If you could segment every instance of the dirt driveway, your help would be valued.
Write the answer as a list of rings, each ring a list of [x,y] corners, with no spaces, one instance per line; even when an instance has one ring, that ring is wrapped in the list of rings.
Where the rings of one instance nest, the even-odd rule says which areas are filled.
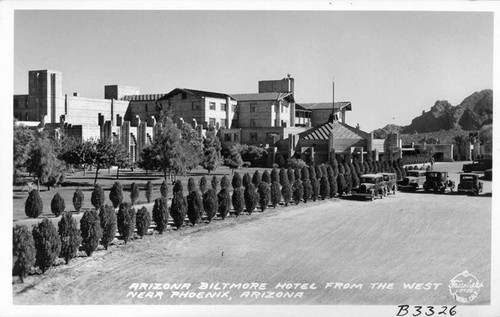
[[[27,277],[26,284],[13,284],[13,304],[259,304],[387,304],[416,303],[457,305],[448,288],[451,278],[467,270],[485,285],[471,304],[484,305],[490,303],[491,221],[491,199],[488,195],[476,197],[400,192],[396,195],[373,201],[331,200],[269,211],[185,229],[148,237],[95,253],[91,258],[81,257],[66,265],[56,266],[43,275]]]

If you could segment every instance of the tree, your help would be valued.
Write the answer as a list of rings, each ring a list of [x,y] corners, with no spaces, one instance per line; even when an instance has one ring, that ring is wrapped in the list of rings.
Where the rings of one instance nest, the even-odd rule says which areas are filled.
[[[93,164],[96,156],[96,152],[95,141],[91,140],[83,141],[81,139],[73,137],[64,137],[61,141],[61,151],[58,156],[59,159],[64,161],[66,164],[75,165],[83,165],[83,170],[85,176],[86,174],[86,170],[88,166]]]
[[[347,184],[346,182],[344,173],[339,173],[339,175],[337,177],[337,192],[339,196],[342,196],[345,192],[347,188]]]
[[[221,189],[224,188],[228,189],[230,185],[230,183],[229,178],[225,175],[221,178],[220,185]]]
[[[242,180],[240,174],[236,172],[237,173],[234,173],[231,184],[234,189],[239,188],[242,186]]]
[[[281,168],[279,172],[279,182],[282,187],[285,182],[289,182],[288,178],[287,171],[285,168]]]
[[[224,165],[229,167],[232,171],[233,174],[235,172],[234,171],[242,166],[243,162],[240,152],[239,152],[237,147],[234,146],[229,149],[228,158],[227,156],[224,160]]]
[[[280,179],[279,172],[277,168],[273,168],[270,175],[271,183],[276,181],[277,182],[279,183]]]
[[[130,240],[133,235],[135,227],[136,220],[136,216],[135,209],[131,207],[131,204],[125,202],[120,204],[117,216],[117,224],[118,230],[125,244]]]
[[[327,175],[323,175],[320,182],[320,195],[322,199],[323,200],[327,198],[330,194],[330,184]]]
[[[88,257],[90,257],[94,251],[98,248],[99,241],[102,237],[102,231],[98,214],[95,210],[89,210],[85,212],[80,221],[80,228],[82,236],[82,246]]]
[[[23,125],[18,125],[14,119],[13,148],[13,169],[14,181],[16,181],[22,169],[26,167],[26,164],[29,158],[29,153],[31,152],[31,148],[35,139],[35,135],[33,131],[29,128]]]
[[[95,209],[98,210],[99,210],[104,203],[105,197],[104,191],[99,184],[95,184],[94,187],[91,197],[91,202]]]
[[[252,182],[252,179],[249,173],[245,173],[242,180],[242,183],[245,188]]]
[[[234,188],[232,196],[232,203],[234,210],[235,215],[236,217],[243,211],[244,207],[243,192],[241,188],[242,187],[238,187]]]
[[[190,177],[188,180],[188,194],[192,192],[192,191],[196,191],[196,183],[194,178]]]
[[[259,200],[259,204],[262,212],[266,210],[269,204],[270,198],[270,188],[268,183],[263,181],[259,184],[258,188]]]
[[[216,175],[214,175],[211,180],[211,186],[215,193],[216,192],[217,192],[219,184],[219,181]]]
[[[131,185],[130,190],[131,205],[135,205],[136,202],[140,194],[140,190],[138,184],[137,185],[134,181]]]
[[[117,228],[117,216],[114,209],[111,206],[105,205],[99,210],[99,216],[102,235],[101,238],[101,243],[107,251],[109,245],[114,239],[116,234]]]
[[[123,188],[120,182],[116,181],[113,185],[111,189],[109,194],[109,198],[112,203],[114,208],[117,208],[123,201]]]
[[[312,188],[311,181],[308,179],[306,179],[306,180],[302,182],[303,186],[303,197],[304,203],[308,203],[306,202],[311,198],[312,194]]]
[[[108,162],[108,166],[117,166],[117,170],[116,179],[119,179],[119,172],[121,168],[127,168],[131,166],[131,162],[129,153],[124,145],[116,139],[112,142],[110,152],[110,157]]]
[[[166,180],[164,180],[161,185],[160,189],[161,197],[166,199],[167,198],[168,190],[168,185]]]
[[[94,184],[96,184],[98,179],[99,170],[102,168],[108,168],[112,164],[114,155],[114,150],[112,142],[110,140],[102,138],[97,141],[94,145],[95,150],[93,160],[93,164],[95,168],[95,175]]]
[[[187,201],[187,215],[189,220],[193,226],[198,223],[201,219],[203,214],[203,204],[202,199],[198,191],[194,190],[188,194]]]
[[[151,216],[149,212],[146,207],[142,207],[137,213],[136,218],[136,222],[137,232],[138,236],[142,237],[147,234],[149,228],[151,223]]]
[[[56,193],[51,201],[51,210],[53,214],[57,217],[58,217],[64,212],[65,208],[65,204],[64,200],[59,193]]]
[[[217,196],[212,188],[209,188],[203,195],[203,205],[207,218],[209,224],[211,221],[215,216],[218,209],[218,205]]]
[[[314,178],[310,180],[312,189],[311,197],[312,201],[316,201],[317,200],[319,195],[320,195],[320,191],[321,187],[320,180],[316,178]]]
[[[289,184],[293,184],[295,181],[295,172],[293,168],[289,167],[287,170],[287,176]]]
[[[281,154],[278,154],[276,157],[276,165],[277,163],[278,167],[283,168],[285,166],[286,162],[284,158]]]
[[[66,264],[68,264],[71,259],[75,258],[80,245],[82,241],[80,230],[77,229],[77,225],[76,221],[72,216],[71,212],[65,212],[62,217],[58,224],[58,231],[61,241],[61,250],[59,256],[60,257],[64,258]]]
[[[26,276],[27,276],[35,262],[36,251],[35,246],[35,242],[31,233],[26,225],[20,225],[16,224],[13,231],[13,275],[18,275],[22,282],[23,282]]]
[[[84,194],[79,187],[75,190],[72,200],[73,204],[76,212],[79,213],[83,205],[84,199]]]
[[[203,142],[203,158],[201,163],[202,167],[206,169],[210,176],[211,171],[215,170],[222,162],[220,150],[221,150],[221,145],[216,133],[215,129],[210,129],[206,131],[206,136]]]
[[[330,188],[330,192],[329,196],[332,198],[334,198],[337,193],[338,189],[337,184],[337,177],[334,173],[333,167],[329,165],[328,164],[327,169],[328,180]]]
[[[276,180],[272,182],[270,190],[271,198],[271,203],[273,206],[273,208],[277,208],[275,207],[280,204],[281,198],[280,186],[278,182]]]
[[[251,183],[245,188],[244,193],[244,199],[247,213],[250,214],[254,211],[258,202],[258,196],[255,190],[253,183]]]
[[[36,218],[43,213],[43,202],[40,196],[38,190],[31,190],[25,204],[25,214],[30,218]]]
[[[304,191],[302,183],[298,178],[294,183],[292,187],[293,197],[295,204],[298,205],[303,197],[304,195]]]
[[[292,192],[290,184],[287,180],[286,182],[282,184],[281,192],[284,202],[286,208],[289,204],[290,200],[292,196]]]
[[[218,207],[219,215],[223,221],[228,214],[231,206],[231,198],[227,187],[222,187],[219,193],[218,194]]]
[[[151,199],[153,191],[153,185],[151,181],[150,180],[146,183],[145,194],[147,201],[148,205],[151,201]]]
[[[257,188],[261,181],[262,181],[261,176],[259,170],[256,170],[253,175],[252,180],[252,184]]]
[[[168,216],[167,203],[166,198],[163,197],[155,199],[155,203],[153,209],[153,221],[154,221],[156,225],[156,229],[159,233],[161,235],[167,226],[168,220]]]
[[[173,190],[173,196],[171,205],[170,210],[170,214],[173,219],[175,228],[176,227],[178,231],[182,226],[184,222],[187,212],[187,203],[185,198],[183,194],[183,189],[182,182],[178,179],[175,183]]]
[[[28,172],[33,174],[37,178],[38,186],[43,183],[50,190],[51,187],[63,182],[65,176],[64,169],[64,165],[61,161],[57,159],[53,146],[50,141],[46,137],[41,137],[34,141],[33,145],[29,153],[29,157],[26,162]]]
[[[60,252],[61,248],[61,241],[59,237],[58,233],[54,225],[46,218],[45,218],[33,227],[32,234],[35,242],[36,256],[35,265],[39,267],[44,274],[48,268],[49,268],[53,265]]]
[[[207,180],[205,176],[202,176],[200,179],[199,184],[200,190],[203,195],[207,190],[208,189],[207,186],[208,186],[207,184]]]
[[[301,169],[299,168],[295,168],[294,171],[294,179],[297,180],[301,180]]]
[[[271,178],[269,172],[266,170],[265,170],[262,175],[262,180],[260,181],[267,183],[269,185],[271,182]]]

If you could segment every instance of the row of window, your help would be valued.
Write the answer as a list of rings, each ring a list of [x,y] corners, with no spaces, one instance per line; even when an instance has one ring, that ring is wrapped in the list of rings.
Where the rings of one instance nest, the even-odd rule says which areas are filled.
[[[209,118],[209,126],[215,127],[216,126],[216,122],[217,122],[215,118]],[[220,119],[220,125],[224,127],[228,128],[227,124],[227,120],[225,119]]]
[[[192,109],[193,111],[200,110],[201,108],[201,102],[197,101],[193,101],[195,102],[192,102]],[[209,102],[209,110],[217,111],[216,103],[214,102]],[[227,111],[227,104],[225,103],[221,103],[220,106],[220,111]],[[231,105],[232,108],[231,108],[234,113],[236,110],[236,105]]]

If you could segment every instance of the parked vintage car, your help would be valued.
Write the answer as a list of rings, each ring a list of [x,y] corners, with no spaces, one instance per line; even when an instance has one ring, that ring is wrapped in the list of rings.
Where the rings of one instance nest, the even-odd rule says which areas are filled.
[[[463,167],[463,172],[465,173],[469,173],[473,171],[484,171],[492,168],[492,159],[477,159],[479,160],[475,160],[470,164],[464,164]]]
[[[386,190],[388,195],[391,191],[395,196],[397,189],[397,174],[393,173],[381,173],[386,184]]]
[[[479,175],[472,173],[465,173],[460,175],[460,182],[457,189],[459,193],[465,193],[477,195],[481,192],[482,192],[483,186],[482,182],[479,181]]]
[[[452,192],[456,184],[448,178],[448,172],[438,171],[427,171],[426,174],[426,180],[424,184],[424,189],[426,192],[433,191],[436,193],[440,192],[444,193],[448,187]]]
[[[401,190],[414,190],[414,191],[422,187],[426,179],[426,171],[424,170],[409,170],[406,174],[406,176],[402,181],[398,182],[398,188]]]
[[[373,201],[376,195],[381,198],[385,195],[386,189],[385,190],[386,185],[382,174],[363,174],[360,178],[360,185],[357,190],[353,192],[353,196],[357,197],[368,198]]]

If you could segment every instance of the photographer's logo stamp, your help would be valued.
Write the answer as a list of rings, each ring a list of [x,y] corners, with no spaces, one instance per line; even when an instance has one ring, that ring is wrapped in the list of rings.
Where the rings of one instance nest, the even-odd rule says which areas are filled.
[[[449,288],[450,292],[454,299],[461,303],[468,303],[473,301],[478,296],[480,289],[485,286],[474,276],[467,271],[463,272],[458,274],[450,280]]]

